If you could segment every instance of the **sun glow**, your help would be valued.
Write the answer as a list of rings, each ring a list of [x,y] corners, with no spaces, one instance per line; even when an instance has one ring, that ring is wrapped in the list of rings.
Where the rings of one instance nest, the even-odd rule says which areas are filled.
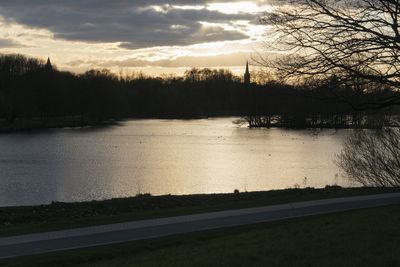
[[[217,3],[213,3],[207,4],[207,9],[209,10],[218,11],[222,13],[229,14],[250,13],[254,14],[267,11],[271,8],[269,5],[264,5],[260,6],[256,4],[253,2],[248,1],[245,1],[241,2],[235,2]]]
[[[205,6],[203,5],[181,5],[183,6],[177,5],[173,5],[171,6],[175,9],[190,10],[200,10],[205,8]]]

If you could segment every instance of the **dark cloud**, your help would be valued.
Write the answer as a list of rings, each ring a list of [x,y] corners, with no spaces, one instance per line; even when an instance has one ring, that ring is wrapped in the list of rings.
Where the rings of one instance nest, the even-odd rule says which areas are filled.
[[[245,39],[249,37],[237,31],[227,31],[219,27],[206,28],[199,22],[222,23],[229,23],[236,20],[249,20],[254,21],[254,15],[246,14],[225,14],[204,9],[196,10],[191,9],[187,10],[172,8],[172,5],[199,5],[210,1],[198,0],[178,0],[170,2],[166,6],[164,1],[156,0],[129,1],[125,0],[70,0],[66,1],[46,0],[14,0],[14,1],[0,1],[0,14],[8,21],[12,21],[32,27],[48,29],[58,38],[91,42],[122,42],[122,47],[129,48],[139,48],[168,45],[184,45],[202,42]],[[159,12],[148,7],[152,5],[162,5],[163,12]]]
[[[192,28],[196,28],[195,32],[190,32],[189,30],[185,33],[177,31],[178,32],[171,31],[168,33],[160,34],[152,36],[152,41],[154,44],[173,45],[186,45],[205,42],[218,41],[235,40],[248,38],[248,36],[235,31],[227,31],[220,27],[202,27],[199,25]],[[134,49],[144,47],[149,47],[147,40],[136,40],[138,41],[122,43],[119,47],[130,49]]]
[[[4,38],[0,38],[0,48],[10,48],[21,47],[25,47],[25,46],[13,40]]]
[[[108,0],[33,0],[13,0],[11,1],[1,1],[1,6],[10,7],[23,8],[36,6],[47,7],[56,7],[76,9],[82,10],[87,9],[94,10],[117,10],[122,8],[131,7],[141,7],[153,5],[205,5],[203,4],[218,2],[218,3],[235,2],[239,2],[244,0],[175,0],[166,2],[165,0],[116,0],[112,1]]]

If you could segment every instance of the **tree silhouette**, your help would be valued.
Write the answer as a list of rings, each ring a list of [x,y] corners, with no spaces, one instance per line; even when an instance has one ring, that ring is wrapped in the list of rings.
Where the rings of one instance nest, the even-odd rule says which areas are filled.
[[[396,88],[400,88],[400,63],[399,59],[400,49],[399,16],[400,0],[345,0],[341,1],[317,0],[289,0],[290,5],[282,5],[272,12],[266,14],[261,19],[261,24],[272,25],[275,31],[274,46],[289,53],[289,55],[274,62],[274,66],[280,73],[284,73],[288,77],[303,77],[340,74],[347,80],[356,81],[360,84],[375,83]],[[363,108],[380,108],[400,103],[399,97],[397,95],[375,103],[370,103]],[[267,63],[271,67],[271,62]]]
[[[118,76],[107,69],[97,70],[90,70],[82,74],[76,74],[60,71],[53,65],[49,68],[44,61],[19,55],[2,55],[0,59],[0,93],[0,128],[17,129],[45,127],[73,126],[102,123],[106,121],[124,118],[193,118],[219,116],[246,116],[251,126],[313,127],[382,127],[382,122],[376,123],[371,120],[361,120],[363,113],[354,113],[346,103],[327,102],[322,100],[333,87],[354,102],[375,102],[378,96],[385,98],[394,94],[391,90],[380,90],[365,94],[364,91],[350,83],[344,83],[339,75],[331,77],[327,80],[315,81],[301,87],[270,80],[261,84],[253,83],[245,85],[240,77],[225,69],[190,69],[181,77],[166,75],[159,77],[148,77],[141,74]],[[399,110],[387,110],[385,114],[399,114]],[[253,80],[258,80],[255,74]]]
[[[400,186],[400,129],[387,128],[383,130],[375,132],[364,130],[355,131],[348,139],[345,144],[343,150],[337,157],[337,164],[346,172],[350,179],[359,183],[365,186],[374,186],[381,187]]]

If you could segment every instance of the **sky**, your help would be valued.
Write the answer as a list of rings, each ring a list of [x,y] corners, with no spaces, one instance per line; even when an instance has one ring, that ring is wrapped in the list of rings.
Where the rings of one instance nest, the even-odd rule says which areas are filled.
[[[237,1],[233,0],[177,0],[173,1],[149,0],[3,0],[0,3],[0,54],[18,53],[45,59],[49,58],[59,69],[80,73],[93,68],[107,68],[118,73],[133,73],[141,72],[151,75],[156,75],[173,73],[180,75],[187,69],[194,67],[229,68],[236,74],[243,73],[246,62],[262,51],[267,26],[259,24],[259,17],[271,8],[266,0]]]

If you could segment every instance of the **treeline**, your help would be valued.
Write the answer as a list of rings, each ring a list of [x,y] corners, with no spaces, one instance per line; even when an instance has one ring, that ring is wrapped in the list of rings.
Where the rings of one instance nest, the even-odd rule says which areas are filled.
[[[239,78],[235,76],[228,70],[193,69],[185,73],[184,77],[169,76],[163,77],[146,77],[142,75],[118,76],[108,70],[91,70],[81,74],[59,71],[53,67],[46,66],[46,61],[18,55],[2,55],[0,59],[0,117],[5,119],[11,123],[18,118],[48,118],[64,116],[80,116],[99,121],[112,118],[139,117],[184,118],[207,116],[242,114],[245,110],[237,100],[242,99],[244,91]]]
[[[228,70],[196,69],[187,70],[183,76],[148,77],[141,75],[117,75],[107,70],[91,70],[81,74],[60,71],[42,60],[18,55],[1,55],[0,60],[0,120],[10,127],[22,121],[28,122],[35,121],[44,127],[53,125],[62,118],[70,118],[70,122],[64,120],[59,126],[66,124],[92,124],[111,119],[156,117],[161,118],[192,118],[216,116],[240,116],[247,117],[252,126],[285,126],[292,127],[296,125],[301,127],[309,125],[310,117],[316,127],[323,118],[339,115],[361,114],[353,109],[352,103],[360,103],[374,100],[379,97],[395,94],[392,90],[381,89],[372,93],[336,84],[334,79],[327,82],[312,85],[292,86],[283,83],[271,81],[265,84],[256,84],[244,85],[239,77],[235,76]],[[336,97],[332,97],[332,92],[340,94],[348,101],[342,101]],[[385,114],[396,114],[395,110],[385,111]]]
[[[332,75],[323,79],[315,80],[311,79],[296,86],[288,86],[275,90],[278,86],[274,87],[270,82],[269,87],[273,87],[265,98],[255,98],[253,107],[245,118],[250,127],[277,127],[300,128],[380,128],[384,126],[399,126],[400,110],[399,106],[393,103],[400,98],[399,91],[393,88],[369,81],[349,79],[338,75]]]

